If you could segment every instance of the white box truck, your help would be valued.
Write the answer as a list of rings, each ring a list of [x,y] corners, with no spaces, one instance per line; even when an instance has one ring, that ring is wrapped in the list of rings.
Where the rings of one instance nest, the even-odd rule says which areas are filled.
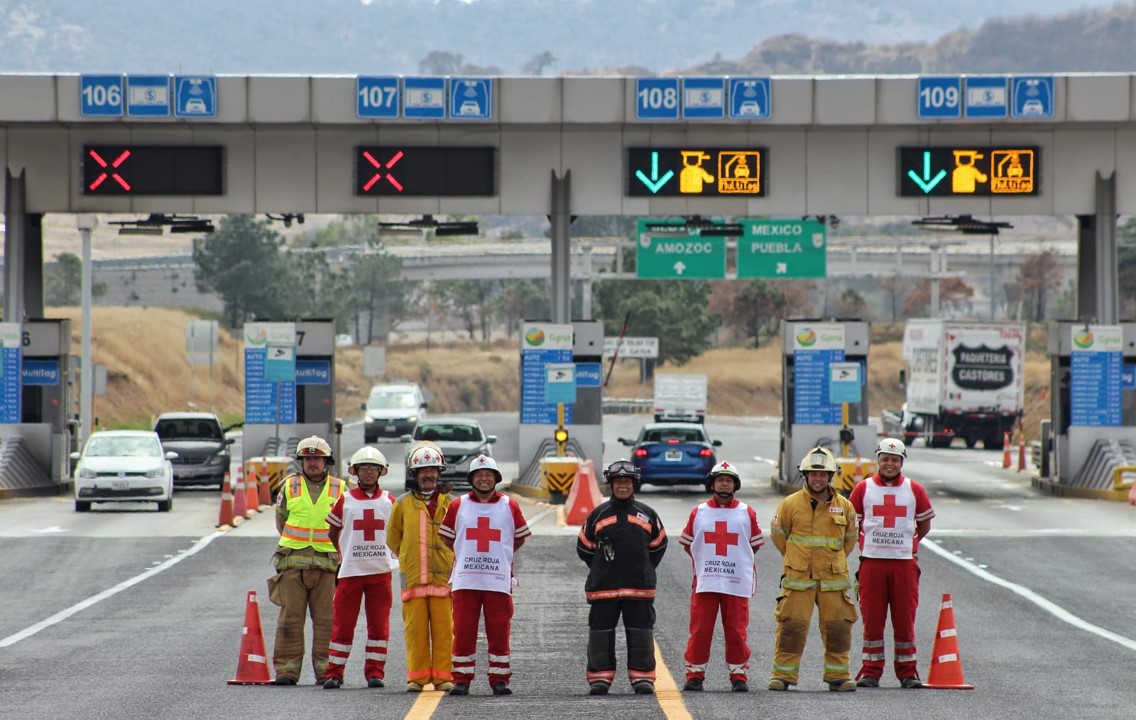
[[[1025,326],[1013,323],[991,323],[933,319],[914,319],[906,323],[902,353],[909,366],[900,378],[907,392],[902,417],[904,440],[909,443],[920,436],[931,447],[948,447],[956,436],[962,438],[969,449],[981,441],[986,449],[1003,449],[1004,434],[1013,430],[1023,411],[1025,351]]]
[[[656,374],[654,380],[654,418],[656,422],[690,422],[701,423],[705,420],[708,394],[706,375],[680,374]]]

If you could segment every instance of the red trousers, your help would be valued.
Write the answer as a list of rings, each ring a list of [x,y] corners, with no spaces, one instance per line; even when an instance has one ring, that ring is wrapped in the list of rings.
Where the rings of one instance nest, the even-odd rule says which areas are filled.
[[[720,609],[725,641],[725,656],[731,680],[746,680],[750,653],[747,641],[747,634],[749,618],[749,598],[719,593],[692,593],[690,608],[689,638],[684,658],[686,662],[686,678],[704,678],[706,666],[710,658],[711,643],[713,638],[715,621]]]
[[[455,683],[470,685],[474,677],[477,633],[483,607],[489,660],[488,679],[491,686],[500,683],[508,684],[511,678],[510,660],[510,641],[511,621],[514,609],[512,596],[506,593],[481,590],[455,590],[451,593],[453,609],[453,642],[452,659],[453,679]]]
[[[915,640],[915,621],[918,604],[920,571],[916,559],[904,560],[861,558],[858,572],[860,608],[863,622],[863,634],[862,665],[857,677],[881,677],[885,666],[885,624],[890,610],[894,641],[894,669],[897,678],[917,677],[917,652]]]
[[[384,678],[389,630],[389,619],[392,602],[392,584],[391,573],[377,574],[342,578],[338,579],[333,600],[333,619],[326,677],[343,680],[346,663],[350,654],[361,603],[363,605],[367,622],[367,638],[363,673],[365,678]]]

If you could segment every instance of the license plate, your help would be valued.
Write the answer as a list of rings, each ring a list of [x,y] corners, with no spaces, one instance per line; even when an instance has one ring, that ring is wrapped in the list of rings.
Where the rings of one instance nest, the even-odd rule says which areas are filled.
[[[111,485],[112,491],[126,491],[130,490],[130,483],[126,481],[112,481]]]
[[[176,477],[181,478],[189,478],[193,476],[193,470],[176,470]]]
[[[670,450],[665,452],[665,460],[669,462],[681,461],[682,457],[682,451],[678,450]]]
[[[394,432],[396,429],[396,425],[392,424],[390,424],[385,426],[385,431],[390,432]]]

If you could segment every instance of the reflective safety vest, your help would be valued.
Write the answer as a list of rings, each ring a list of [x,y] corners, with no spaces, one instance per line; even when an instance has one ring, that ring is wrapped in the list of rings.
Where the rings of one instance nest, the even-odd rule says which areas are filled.
[[[344,490],[344,481],[328,475],[323,489],[314,503],[310,497],[307,488],[307,484],[301,472],[290,476],[284,486],[287,504],[288,516],[281,534],[279,545],[294,549],[301,549],[311,547],[320,552],[336,552],[336,548],[330,539],[327,517],[333,506]]]

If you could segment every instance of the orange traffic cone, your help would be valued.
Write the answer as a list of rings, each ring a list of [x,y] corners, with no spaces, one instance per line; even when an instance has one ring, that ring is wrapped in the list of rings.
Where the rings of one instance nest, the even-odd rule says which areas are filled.
[[[233,497],[229,472],[227,470],[224,475],[221,498],[218,528],[233,526]]]
[[[937,631],[935,637],[928,681],[923,684],[924,688],[951,689],[974,689],[973,685],[965,684],[961,659],[959,654],[957,634],[953,610],[953,605],[950,594],[944,594],[942,599]]]
[[[1011,460],[1011,434],[1008,432],[1004,432],[1003,437],[1003,448],[1004,448],[1002,464],[1002,468],[1010,468],[1012,463]]]
[[[1024,433],[1019,434],[1018,455],[1018,460],[1017,471],[1022,472],[1026,470],[1026,450],[1024,437]]]
[[[249,591],[247,595],[246,607],[239,661],[235,679],[229,680],[227,684],[240,685],[260,685],[272,683],[268,670],[264,638],[260,618],[256,591]]]
[[[267,460],[262,460],[257,476],[259,492],[259,502],[262,507],[268,506],[272,504],[271,496],[270,481]]]
[[[251,473],[245,477],[244,491],[246,495],[246,510],[245,517],[250,518],[261,512],[259,508],[259,494],[256,483],[255,473]]]
[[[594,464],[590,459],[582,463],[565,504],[566,508],[566,524],[571,525],[583,525],[591,511],[601,503],[603,499],[596,482]]]
[[[243,467],[238,466],[238,473],[236,482],[233,491],[233,518],[238,521],[245,519],[247,510],[247,493],[245,488]]]

